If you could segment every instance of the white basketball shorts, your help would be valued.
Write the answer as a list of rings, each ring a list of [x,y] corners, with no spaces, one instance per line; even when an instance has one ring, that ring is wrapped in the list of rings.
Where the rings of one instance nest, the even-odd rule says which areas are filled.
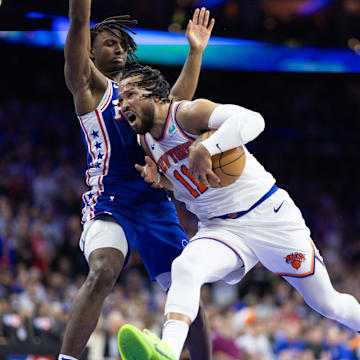
[[[231,284],[237,283],[259,261],[269,270],[282,276],[301,277],[311,276],[315,270],[315,259],[323,263],[322,257],[312,241],[310,231],[306,225],[300,211],[286,191],[279,188],[275,193],[254,209],[241,217],[234,219],[221,219],[217,218],[199,222],[199,231],[190,241],[199,241],[203,238],[212,239],[221,243],[230,248],[240,257],[244,264],[243,269],[235,269],[224,280]]]

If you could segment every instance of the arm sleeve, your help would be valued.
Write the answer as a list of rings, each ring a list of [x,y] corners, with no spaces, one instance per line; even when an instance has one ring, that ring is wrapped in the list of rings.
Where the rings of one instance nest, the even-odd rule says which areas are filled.
[[[210,152],[211,156],[245,144],[256,138],[264,129],[265,125],[263,117],[260,114],[236,105],[232,105],[219,105],[211,114],[208,125],[209,129],[218,129],[214,134],[207,139],[200,143]]]

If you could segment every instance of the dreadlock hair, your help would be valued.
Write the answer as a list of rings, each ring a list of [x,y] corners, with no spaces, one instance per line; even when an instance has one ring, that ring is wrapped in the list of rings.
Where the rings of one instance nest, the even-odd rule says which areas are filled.
[[[137,46],[134,40],[128,32],[132,34],[136,34],[129,26],[137,24],[139,22],[135,19],[132,19],[130,15],[123,15],[119,16],[115,16],[107,18],[100,22],[90,28],[91,42],[92,46],[98,34],[104,31],[108,31],[114,36],[120,39],[123,50],[127,52],[128,56],[130,62],[136,62],[137,58],[136,54]],[[113,30],[119,31],[117,32]]]
[[[150,92],[143,97],[147,97],[158,96],[162,102],[171,102],[169,97],[170,93],[170,86],[169,84],[159,70],[151,68],[150,66],[143,66],[139,64],[134,64],[124,69],[121,80],[132,77],[136,76],[141,75],[141,79],[136,83],[136,85]]]

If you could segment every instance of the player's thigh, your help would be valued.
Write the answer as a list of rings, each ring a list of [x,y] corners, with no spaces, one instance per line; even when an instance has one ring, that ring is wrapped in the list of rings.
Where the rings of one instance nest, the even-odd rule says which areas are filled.
[[[81,236],[79,246],[88,262],[91,254],[96,250],[100,249],[109,248],[118,249],[122,254],[125,259],[129,250],[128,242],[123,227],[111,216],[101,216],[85,224],[83,232]]]
[[[315,265],[315,259],[322,260],[318,250],[311,239],[310,231],[307,227],[303,219],[300,211],[286,192],[280,189],[276,193],[257,209],[239,222],[243,221],[249,229],[246,242],[256,254],[262,264],[273,272],[283,276],[300,277],[308,276],[314,273]]]
[[[171,282],[171,266],[174,259],[178,257],[188,242],[187,236],[180,224],[175,211],[168,211],[163,214],[150,214],[145,218],[146,222],[137,227],[137,239],[136,247],[140,256],[151,279],[158,281],[159,285],[165,290],[169,289]]]
[[[320,303],[324,301],[331,301],[331,300],[336,292],[331,283],[331,281],[326,268],[324,264],[317,259],[315,259],[315,268],[313,274],[309,276],[304,277],[284,276],[287,281],[300,292],[305,299],[311,303]]]
[[[295,233],[285,235],[294,239],[291,242],[285,245],[275,239],[271,240],[273,232],[270,231],[265,238],[257,237],[260,241],[253,240],[252,248],[262,264],[271,271],[282,276],[301,277],[305,277],[313,274],[315,270],[315,262],[317,258],[322,263],[322,259],[317,248],[315,246],[311,239],[307,234],[300,231]]]
[[[219,227],[213,227],[201,226],[199,231],[191,240],[184,250],[180,258],[186,258],[188,264],[193,263],[196,270],[206,274],[206,282],[211,282],[219,280],[223,280],[231,284],[237,283],[258,261],[254,253],[243,243],[242,239],[230,232]]]

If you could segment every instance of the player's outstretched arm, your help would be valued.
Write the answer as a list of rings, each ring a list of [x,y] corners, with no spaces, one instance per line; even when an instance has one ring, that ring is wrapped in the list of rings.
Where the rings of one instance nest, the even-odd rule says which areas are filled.
[[[203,8],[201,10],[196,9],[193,16],[193,19],[189,21],[186,32],[186,35],[190,45],[190,49],[187,58],[179,77],[171,90],[171,94],[175,100],[191,100],[195,93],[199,78],[202,61],[202,55],[207,45],[213,28],[215,23],[215,19],[211,19],[209,24],[210,11]]]
[[[95,67],[90,59],[90,18],[91,0],[69,0],[69,11],[70,27],[67,35],[64,52],[65,58],[65,78],[67,86],[73,95],[76,109],[78,113],[84,113],[92,111],[96,107],[98,99],[93,98],[90,86],[101,93],[106,90],[107,83],[106,79]]]
[[[70,91],[75,92],[77,88],[82,87],[90,80],[91,73],[90,62],[90,18],[91,0],[69,0],[69,15],[70,25],[65,44],[64,54],[65,56],[65,78]]]

